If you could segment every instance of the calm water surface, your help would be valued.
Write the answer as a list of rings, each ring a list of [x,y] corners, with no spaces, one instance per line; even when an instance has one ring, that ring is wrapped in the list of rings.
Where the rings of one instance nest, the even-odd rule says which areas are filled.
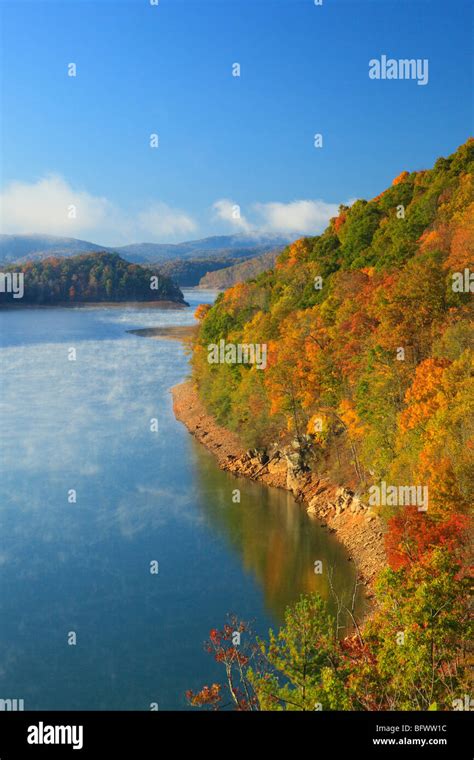
[[[332,568],[334,587],[348,599],[353,595],[354,569],[340,545],[306,515],[288,494],[220,472],[212,458],[173,417],[170,388],[188,374],[187,360],[179,342],[149,339],[126,333],[129,329],[176,324],[192,324],[196,304],[213,301],[213,292],[184,292],[191,307],[183,312],[108,308],[27,310],[0,312],[0,404],[2,424],[0,451],[0,698],[25,699],[25,709],[119,709],[148,710],[151,702],[158,702],[160,710],[185,708],[184,691],[222,678],[222,673],[202,648],[211,627],[221,627],[230,611],[249,621],[260,634],[280,623],[284,608],[304,591],[315,590],[330,598],[326,575],[314,575],[315,559]],[[232,503],[232,490],[241,489],[241,504]],[[77,645],[68,646],[68,633],[76,632]],[[149,573],[152,560],[159,562],[159,574]],[[158,419],[158,432],[150,431],[150,419]],[[76,348],[76,361],[68,361],[69,348]],[[72,488],[77,492],[76,504],[67,499]]]

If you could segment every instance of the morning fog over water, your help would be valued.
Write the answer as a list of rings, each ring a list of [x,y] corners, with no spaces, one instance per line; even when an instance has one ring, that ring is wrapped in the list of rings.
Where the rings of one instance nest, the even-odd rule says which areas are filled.
[[[213,301],[214,293],[184,291],[191,308],[179,312],[142,308],[20,309],[0,312],[1,406],[3,432],[0,451],[1,485],[0,568],[0,699],[23,699],[25,709],[119,709],[148,710],[154,702],[161,709],[186,708],[184,691],[220,679],[220,669],[202,648],[211,628],[223,625],[229,612],[253,623],[253,629],[261,634],[280,624],[285,606],[304,592],[315,590],[330,598],[326,574],[316,576],[313,564],[318,560],[333,568],[333,585],[349,604],[355,581],[355,569],[337,540],[311,520],[289,494],[221,472],[213,459],[174,418],[169,389],[187,376],[187,359],[178,341],[143,338],[125,331],[148,327],[192,324],[196,304]],[[241,504],[232,503],[232,489],[241,489]],[[68,361],[69,348],[76,348],[76,361]],[[150,430],[151,419],[158,419],[158,433]],[[154,561],[159,572],[149,572]]]

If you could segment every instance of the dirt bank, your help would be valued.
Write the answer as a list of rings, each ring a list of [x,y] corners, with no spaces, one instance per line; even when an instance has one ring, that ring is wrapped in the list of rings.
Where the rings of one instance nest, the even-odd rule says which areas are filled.
[[[357,566],[360,580],[366,587],[367,598],[373,597],[373,583],[378,573],[385,565],[385,555],[383,543],[383,522],[351,492],[346,489],[333,486],[328,481],[311,474],[294,475],[285,457],[277,453],[275,458],[263,465],[258,458],[245,451],[236,435],[218,425],[213,417],[207,413],[191,381],[176,386],[172,389],[173,403],[176,418],[185,424],[191,434],[215,455],[221,469],[262,482],[270,486],[283,488],[292,491],[297,501],[304,503],[310,516],[336,534]]]

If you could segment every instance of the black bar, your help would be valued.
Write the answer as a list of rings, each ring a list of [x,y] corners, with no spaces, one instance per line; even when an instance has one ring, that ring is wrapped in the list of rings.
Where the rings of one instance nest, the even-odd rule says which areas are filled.
[[[289,746],[290,756],[303,751],[315,758],[339,758],[341,752],[349,752],[348,760],[354,756],[369,757],[450,758],[461,760],[473,758],[469,737],[472,732],[472,717],[469,712],[305,712],[264,713],[210,712],[4,712],[0,713],[0,760],[20,760],[25,757],[52,758],[127,757],[140,759],[179,756],[188,747],[194,753],[206,751],[216,757],[228,755],[239,759],[259,751],[268,758],[268,752]],[[46,741],[50,738],[69,740],[69,744],[28,744],[28,738]],[[67,727],[64,731],[55,731],[60,726]],[[82,738],[79,730],[82,725]]]

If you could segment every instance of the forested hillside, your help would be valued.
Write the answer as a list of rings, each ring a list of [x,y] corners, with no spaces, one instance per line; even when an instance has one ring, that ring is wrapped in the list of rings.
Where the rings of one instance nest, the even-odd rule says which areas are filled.
[[[219,289],[226,289],[234,285],[255,277],[265,271],[270,269],[274,266],[279,250],[270,251],[242,262],[237,263],[222,269],[207,272],[201,279],[198,286],[202,288]]]
[[[172,279],[181,287],[194,287],[198,285],[203,277],[208,273],[230,267],[236,259],[223,257],[223,258],[174,259],[167,261],[160,262],[156,265],[164,275]]]
[[[49,258],[44,260],[9,265],[2,269],[6,279],[9,273],[23,274],[23,297],[16,298],[4,288],[5,292],[0,292],[0,304],[27,305],[52,305],[60,303],[81,303],[107,301],[113,302],[136,301],[160,301],[167,300],[183,303],[184,299],[179,287],[159,272],[147,267],[129,263],[116,254],[106,253],[92,253],[66,258]]]
[[[369,202],[358,200],[351,208],[343,207],[321,236],[297,240],[279,256],[274,270],[225,292],[203,320],[194,357],[194,370],[201,394],[221,422],[240,433],[248,445],[265,447],[293,436],[311,444],[312,467],[332,470],[333,477],[359,484],[387,476],[398,482],[436,482],[433,499],[465,504],[474,473],[468,457],[472,452],[472,295],[465,286],[466,270],[474,262],[474,140],[470,140],[450,157],[439,159],[431,171],[403,172],[387,190]],[[244,364],[207,363],[207,345],[220,341],[267,344],[268,366],[264,372]]]
[[[238,432],[246,443],[268,453],[286,446],[298,454],[300,467],[351,487],[385,519],[387,568],[380,568],[375,611],[363,629],[339,643],[337,625],[318,598],[305,599],[288,612],[285,628],[244,653],[236,650],[229,634],[237,625],[211,631],[209,650],[226,668],[230,696],[237,709],[291,710],[336,709],[354,710],[467,709],[472,618],[469,607],[469,510],[473,502],[474,462],[473,294],[474,280],[474,140],[470,139],[448,158],[439,158],[431,170],[401,173],[389,188],[373,199],[343,207],[321,236],[297,240],[279,256],[274,270],[224,292],[211,310],[198,309],[201,326],[193,357],[194,377],[203,399],[221,423]],[[210,345],[222,343],[267,346],[266,366],[232,362],[232,351],[209,364]],[[192,705],[221,706],[224,696],[218,683],[187,695]]]

